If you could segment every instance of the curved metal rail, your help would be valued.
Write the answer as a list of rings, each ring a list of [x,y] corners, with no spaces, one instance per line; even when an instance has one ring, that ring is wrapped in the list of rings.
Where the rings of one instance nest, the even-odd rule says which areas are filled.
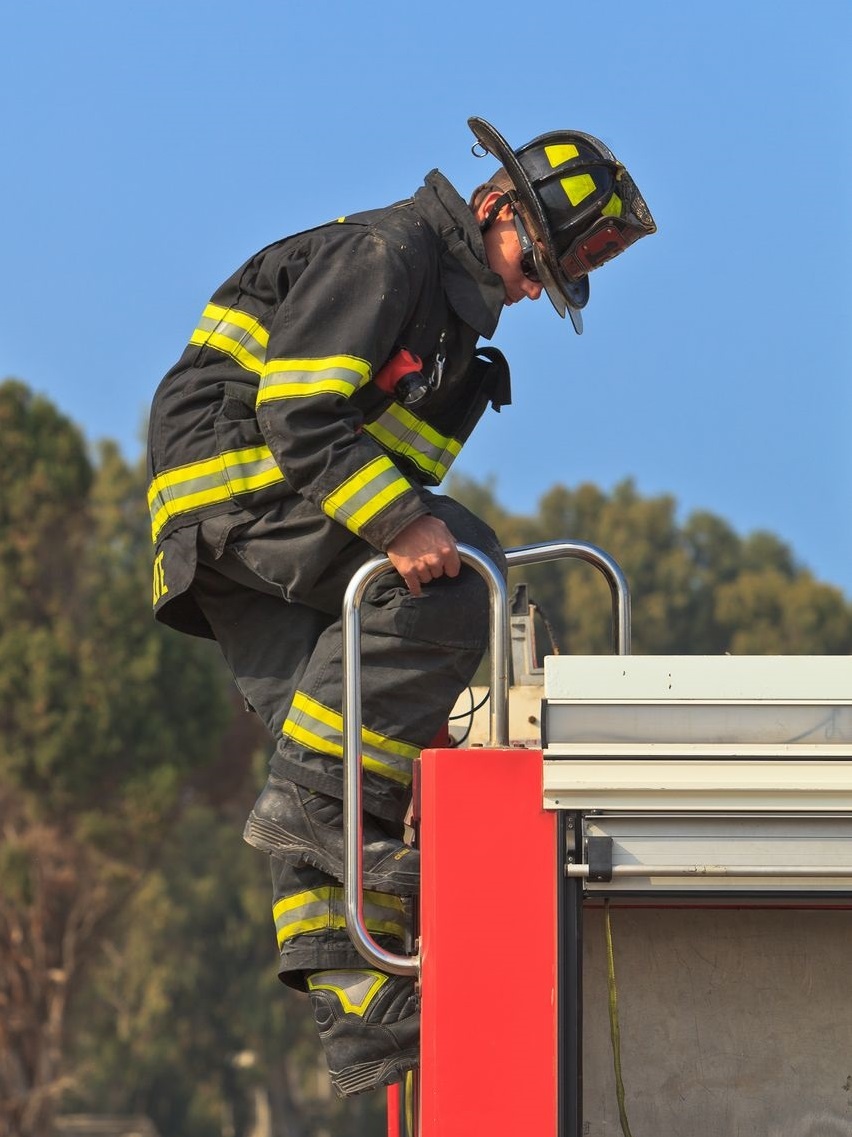
[[[614,654],[631,654],[631,607],[629,587],[625,575],[616,561],[602,549],[588,543],[565,540],[507,549],[505,554],[510,567],[566,558],[580,559],[594,566],[606,579],[610,589],[612,604],[612,638]]]
[[[368,585],[391,566],[387,557],[379,556],[364,564],[353,576],[346,591],[343,606],[343,736],[345,841],[344,846],[344,905],[347,930],[355,947],[369,963],[391,974],[418,976],[420,968],[419,952],[409,956],[388,952],[375,941],[365,926],[363,910],[362,821],[363,815],[360,743],[362,726],[361,710],[360,605]],[[489,588],[490,613],[491,695],[489,711],[489,747],[494,748],[508,746],[508,683],[509,627],[507,593],[504,579],[489,558],[468,545],[458,545],[461,561],[479,571]],[[592,544],[567,540],[513,548],[505,551],[509,567],[565,558],[581,559],[597,568],[607,579],[612,597],[613,645],[616,654],[630,654],[630,593],[622,568],[605,552]]]
[[[403,956],[389,952],[377,944],[366,928],[363,917],[362,833],[361,720],[360,604],[367,586],[389,567],[388,557],[378,557],[368,562],[355,573],[346,591],[343,608],[343,705],[345,858],[344,863],[344,898],[346,922],[350,937],[358,950],[371,964],[393,974],[416,975],[419,970],[419,955]],[[492,697],[490,711],[491,746],[505,746],[508,742],[508,671],[509,637],[508,607],[505,580],[490,559],[472,547],[460,543],[458,549],[461,561],[475,568],[488,584],[490,599],[491,684],[498,697]]]

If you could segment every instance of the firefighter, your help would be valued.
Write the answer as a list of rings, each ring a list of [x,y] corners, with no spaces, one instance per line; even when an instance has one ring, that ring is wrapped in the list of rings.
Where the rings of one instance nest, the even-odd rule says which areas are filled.
[[[484,411],[510,403],[509,368],[498,350],[477,345],[494,334],[503,307],[544,293],[580,333],[590,272],[656,227],[627,170],[597,138],[571,130],[542,135],[515,151],[489,123],[475,117],[468,121],[479,145],[501,165],[466,203],[437,169],[411,197],[392,206],[350,216],[280,239],[252,256],[211,296],[181,357],[156,390],[149,427],[149,501],[154,547],[153,599],[156,618],[184,632],[217,639],[246,703],[260,716],[276,742],[267,782],[248,818],[244,839],[270,856],[281,980],[309,993],[334,1086],[343,1095],[398,1081],[417,1061],[419,1019],[412,980],[367,969],[346,934],[343,903],[341,602],[347,584],[357,567],[383,551],[393,567],[370,586],[361,607],[365,924],[377,942],[393,951],[404,950],[409,899],[418,889],[418,852],[403,840],[414,758],[437,734],[488,645],[487,588],[474,570],[460,564],[457,542],[468,543],[506,569],[495,533],[461,505],[434,492]],[[483,851],[474,847],[458,869],[459,885],[476,879]]]

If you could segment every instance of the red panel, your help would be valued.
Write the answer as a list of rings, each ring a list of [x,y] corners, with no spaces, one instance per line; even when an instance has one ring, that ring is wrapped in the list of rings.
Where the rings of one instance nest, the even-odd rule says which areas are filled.
[[[420,1087],[421,1137],[522,1137],[554,1137],[557,1128],[556,907],[556,824],[554,815],[542,809],[542,751],[520,750],[425,750],[421,757],[420,844],[421,848],[422,1052]]]
[[[387,1088],[387,1118],[388,1122],[387,1137],[401,1137],[400,1130],[400,1110],[401,1088],[399,1083],[395,1083]]]

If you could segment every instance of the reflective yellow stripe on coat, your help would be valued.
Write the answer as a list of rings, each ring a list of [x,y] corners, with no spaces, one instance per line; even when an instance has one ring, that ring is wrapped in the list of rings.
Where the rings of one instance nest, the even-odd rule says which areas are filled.
[[[410,483],[399,471],[390,458],[382,456],[369,462],[323,500],[322,507],[327,515],[343,524],[357,535],[363,527],[389,504],[411,489]]]
[[[199,346],[210,346],[230,356],[243,368],[259,375],[263,372],[269,335],[257,318],[234,308],[225,308],[210,302],[205,308],[198,325],[190,338],[190,342]]]
[[[167,471],[154,478],[148,490],[148,500],[152,529],[152,541],[156,541],[163,528],[171,518],[228,500],[235,494],[254,491],[285,481],[284,477],[268,446],[259,446],[232,451]]]
[[[300,745],[312,750],[339,758],[343,757],[343,719],[341,714],[325,706],[299,690],[294,697],[288,716],[282,728],[282,733]],[[419,756],[420,749],[412,744],[389,738],[362,727],[362,762],[365,769],[406,786],[410,785],[412,777],[412,761]]]
[[[442,481],[449,468],[462,449],[462,444],[454,438],[441,434],[430,425],[407,409],[397,404],[391,404],[375,421],[365,424],[365,428],[385,449],[408,459],[425,473],[432,476],[438,482]]]
[[[361,386],[370,381],[372,374],[370,365],[365,361],[346,354],[321,358],[307,359],[274,359],[265,364],[258,394],[257,406],[280,399],[309,397],[321,394],[338,394],[348,398]]]

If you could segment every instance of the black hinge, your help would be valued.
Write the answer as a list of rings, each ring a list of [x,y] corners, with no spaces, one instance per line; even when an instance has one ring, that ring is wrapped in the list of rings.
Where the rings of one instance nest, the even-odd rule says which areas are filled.
[[[612,881],[613,858],[612,854],[613,838],[609,836],[589,836],[586,841],[587,851],[587,861],[589,869],[588,881],[593,882],[608,882]]]

